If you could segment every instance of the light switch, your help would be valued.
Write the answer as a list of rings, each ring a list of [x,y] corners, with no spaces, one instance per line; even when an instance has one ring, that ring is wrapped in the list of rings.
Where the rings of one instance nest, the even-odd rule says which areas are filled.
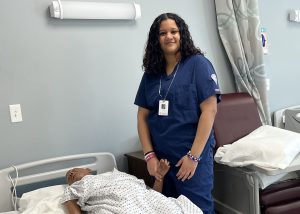
[[[20,104],[15,104],[13,105],[9,105],[11,120],[11,122],[19,122],[23,121],[22,118],[21,108]]]

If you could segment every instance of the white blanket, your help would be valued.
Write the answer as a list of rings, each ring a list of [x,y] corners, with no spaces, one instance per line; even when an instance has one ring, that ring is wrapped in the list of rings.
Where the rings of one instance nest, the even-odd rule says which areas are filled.
[[[300,134],[290,131],[271,126],[266,125],[260,127],[252,132],[248,135],[240,139],[232,144],[225,145],[219,148],[218,149],[215,155],[215,161],[220,163],[235,167],[240,166],[254,165],[261,168],[269,170],[276,169],[283,169],[287,167],[293,160],[300,151]]]
[[[55,185],[57,186],[52,186],[39,189],[26,193],[23,194],[19,202],[19,211],[23,214],[65,214],[64,207],[60,204],[60,200],[63,194],[66,185]]]

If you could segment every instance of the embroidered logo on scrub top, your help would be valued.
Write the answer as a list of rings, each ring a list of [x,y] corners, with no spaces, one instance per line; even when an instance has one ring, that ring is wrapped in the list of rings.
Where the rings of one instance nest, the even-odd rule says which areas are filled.
[[[217,86],[218,82],[216,74],[211,74],[211,78],[213,79]]]

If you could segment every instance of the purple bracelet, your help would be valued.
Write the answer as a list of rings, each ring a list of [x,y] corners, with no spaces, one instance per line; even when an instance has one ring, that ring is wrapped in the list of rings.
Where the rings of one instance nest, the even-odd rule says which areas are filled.
[[[200,162],[201,158],[202,159],[201,155],[200,157],[197,157],[191,154],[191,152],[190,150],[187,154],[187,157],[191,160],[195,161],[196,162]]]

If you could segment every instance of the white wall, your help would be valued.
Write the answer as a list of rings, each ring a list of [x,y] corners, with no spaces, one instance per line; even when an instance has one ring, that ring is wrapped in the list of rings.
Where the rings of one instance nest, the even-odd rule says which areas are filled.
[[[77,153],[107,151],[115,154],[120,169],[126,169],[124,153],[140,149],[136,128],[136,113],[137,107],[133,104],[136,92],[142,73],[141,67],[143,51],[149,28],[154,18],[163,12],[175,12],[182,16],[189,25],[194,41],[201,49],[207,53],[207,57],[212,61],[219,76],[221,88],[224,93],[233,91],[230,69],[217,33],[214,0],[191,0],[187,1],[177,0],[141,0],[135,3],[141,4],[142,18],[136,21],[80,20],[61,20],[50,18],[48,8],[51,0],[10,0],[1,2],[0,14],[0,168],[4,168],[10,165],[57,156]],[[10,123],[8,104],[21,104],[23,116],[23,123]]]
[[[270,106],[271,112],[286,107],[296,105],[300,105],[299,81],[300,77],[300,64],[299,60],[300,46],[299,37],[300,39],[300,23],[292,22],[288,21],[288,13],[290,9],[300,9],[299,0],[286,0],[282,1],[266,0],[259,1],[260,13],[261,21],[261,25],[267,29],[267,35],[269,46],[269,54],[265,56],[266,71],[270,79],[270,90],[269,94]]]

